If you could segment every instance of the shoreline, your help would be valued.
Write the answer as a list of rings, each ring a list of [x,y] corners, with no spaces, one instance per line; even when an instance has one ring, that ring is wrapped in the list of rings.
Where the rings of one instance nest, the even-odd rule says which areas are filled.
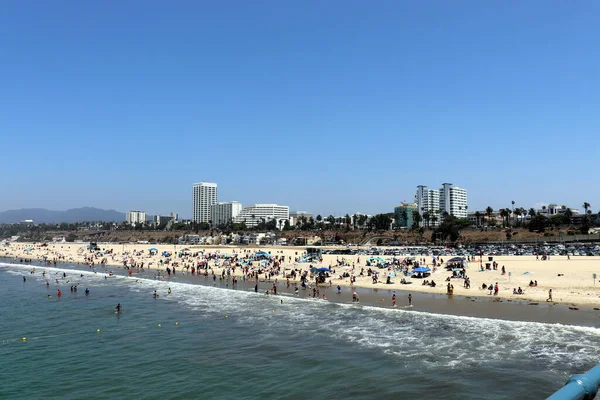
[[[308,270],[310,265],[318,267],[331,267],[335,272],[331,278],[327,278],[327,286],[330,280],[332,287],[373,289],[406,293],[410,292],[459,299],[518,304],[524,306],[541,305],[570,307],[574,309],[588,309],[600,308],[600,283],[596,283],[592,276],[597,264],[600,276],[600,257],[574,257],[568,261],[566,257],[555,256],[551,261],[535,261],[535,257],[525,256],[504,256],[493,257],[500,265],[498,270],[479,271],[479,262],[469,264],[467,274],[471,280],[471,289],[462,288],[463,279],[451,279],[450,283],[454,285],[454,295],[446,295],[446,278],[451,274],[441,267],[427,279],[436,280],[437,287],[422,286],[420,279],[406,279],[413,283],[409,285],[399,284],[400,275],[394,278],[394,284],[378,283],[373,285],[370,276],[357,276],[361,268],[367,269],[363,262],[368,256],[347,256],[323,255],[323,263],[314,263],[282,262],[282,269],[290,271],[291,269]],[[42,263],[45,255],[49,260],[58,257],[58,264],[68,264],[85,265],[84,257],[96,254],[88,251],[78,252],[84,244],[53,244],[41,248],[31,243],[19,243],[0,249],[0,258],[18,261],[28,259]],[[127,244],[98,244],[101,248],[112,252],[111,257],[105,256],[107,266],[122,268],[124,258],[139,265],[143,262],[146,269],[164,271],[168,265],[160,265],[159,261],[167,258],[157,255],[148,257],[148,250],[153,245]],[[193,251],[217,252],[221,254],[234,253],[239,256],[246,256],[260,249],[254,248],[199,246],[187,246]],[[305,247],[262,247],[276,256],[284,256],[287,260],[301,257]],[[500,289],[498,295],[489,295],[486,290],[481,289],[481,283],[489,284],[499,281]],[[179,261],[183,264],[193,265],[196,261],[193,257],[175,258],[171,261]],[[356,281],[353,287],[348,277],[340,279],[341,271],[356,275]],[[211,261],[208,268],[218,275],[222,273],[223,267],[217,266]],[[231,275],[241,280],[244,271],[237,267]],[[539,286],[533,288],[526,285],[528,280],[539,280]],[[511,289],[521,287],[524,291],[524,295],[514,295]],[[546,302],[548,289],[553,289],[553,302]],[[500,268],[506,263],[508,275],[501,275]],[[371,268],[385,276],[388,269]],[[279,276],[273,277],[284,283],[286,278]],[[289,280],[292,284],[301,282],[299,278]],[[340,260],[345,260],[345,267],[338,265]],[[97,266],[100,261],[99,257],[94,256]],[[157,246],[164,250],[172,246]],[[24,251],[32,247],[34,251]],[[381,257],[391,259],[391,255]],[[178,266],[179,272],[184,268]],[[585,279],[585,275],[589,275],[589,279]]]
[[[558,324],[583,327],[597,327],[600,323],[600,311],[583,307],[574,312],[564,305],[544,304],[529,305],[525,302],[496,301],[486,297],[447,296],[434,293],[412,292],[413,306],[407,307],[408,291],[388,289],[357,287],[356,291],[360,296],[360,304],[352,304],[352,291],[347,287],[342,289],[342,294],[338,295],[335,287],[319,287],[320,295],[326,294],[327,300],[311,298],[309,294],[310,290],[300,289],[298,296],[294,295],[293,285],[289,289],[279,280],[278,295],[268,294],[272,296],[280,296],[282,301],[291,297],[320,302],[327,301],[336,304],[353,305],[359,307],[366,306],[388,311],[399,310],[410,312],[422,312],[430,314],[474,318],[495,319],[516,322],[532,322],[548,324]],[[140,279],[154,280],[162,287],[170,282],[213,287],[230,290],[254,291],[255,281],[239,280],[237,285],[227,284],[225,280],[212,282],[212,279],[200,275],[180,274],[164,280],[156,280],[155,270],[148,270],[134,274],[130,279]],[[116,275],[129,279],[127,272],[122,266],[114,270],[107,266],[100,271],[81,264],[63,263],[55,265],[44,265],[40,263],[19,264],[0,257],[0,262],[12,266],[22,269],[25,275],[31,268],[41,269],[48,268],[60,270],[87,272],[93,271],[103,275],[111,271]],[[258,294],[262,294],[275,282],[260,279]],[[391,296],[394,291],[397,297],[397,307],[391,307]]]

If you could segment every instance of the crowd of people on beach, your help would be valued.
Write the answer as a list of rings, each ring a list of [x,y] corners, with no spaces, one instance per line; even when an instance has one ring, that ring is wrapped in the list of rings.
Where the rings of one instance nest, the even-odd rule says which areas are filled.
[[[332,287],[335,281],[350,286],[353,292],[368,278],[373,285],[393,284],[396,277],[400,278],[398,282],[404,286],[421,279],[421,285],[435,290],[439,285],[433,277],[438,275],[444,266],[449,275],[445,275],[447,295],[455,294],[455,280],[460,280],[462,289],[471,289],[471,278],[467,273],[467,261],[478,262],[483,266],[483,257],[470,256],[447,262],[441,257],[433,257],[429,260],[424,257],[397,257],[384,259],[377,257],[349,259],[339,256],[327,267],[323,265],[323,258],[296,253],[295,257],[275,249],[268,252],[255,249],[230,249],[224,250],[186,249],[160,252],[156,249],[132,249],[130,245],[120,253],[113,248],[102,249],[80,248],[77,252],[80,258],[74,259],[68,251],[64,251],[56,246],[30,249],[25,253],[31,257],[14,258],[21,263],[31,263],[35,256],[42,265],[56,266],[61,263],[85,265],[92,270],[110,265],[120,265],[129,276],[150,270],[155,271],[155,279],[163,281],[180,275],[195,276],[221,283],[228,287],[237,287],[239,282],[268,282],[267,294],[276,294],[279,283],[284,281],[287,289],[299,296],[301,289],[309,298],[327,299],[319,292],[322,287]],[[500,296],[499,282],[482,284],[479,289],[493,296]],[[506,267],[494,261],[489,264],[489,270],[494,271],[501,269],[501,275],[507,275]],[[521,287],[514,287],[512,293],[517,296],[526,294]],[[529,287],[537,287],[537,282]]]

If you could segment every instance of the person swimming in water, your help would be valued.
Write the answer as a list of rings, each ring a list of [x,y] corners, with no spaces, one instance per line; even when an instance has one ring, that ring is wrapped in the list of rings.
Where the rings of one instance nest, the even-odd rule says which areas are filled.
[[[168,289],[168,293],[169,295],[172,294],[172,291],[170,287]]]
[[[122,305],[121,307],[120,303],[118,303],[115,309],[115,313],[120,313],[122,310]]]
[[[85,293],[86,296],[89,295],[89,291],[90,292],[88,288],[86,288]]]
[[[159,296],[156,290],[155,290],[153,294],[154,299],[157,299]]]

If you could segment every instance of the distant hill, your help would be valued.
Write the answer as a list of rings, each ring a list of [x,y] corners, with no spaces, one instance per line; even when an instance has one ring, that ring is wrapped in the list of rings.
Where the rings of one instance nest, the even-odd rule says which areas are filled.
[[[69,223],[89,221],[118,222],[124,221],[126,217],[125,213],[122,213],[115,210],[107,210],[89,207],[71,209],[64,211],[56,211],[39,208],[27,209],[11,210],[0,212],[0,223],[17,223],[26,220],[33,220],[34,223],[59,223],[64,222]]]

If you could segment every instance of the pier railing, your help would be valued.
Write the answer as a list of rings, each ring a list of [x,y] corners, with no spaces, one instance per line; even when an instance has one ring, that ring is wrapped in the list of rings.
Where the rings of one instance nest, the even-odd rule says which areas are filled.
[[[546,399],[548,400],[590,400],[595,398],[600,385],[600,364],[583,374],[574,375],[570,377],[565,386]]]

